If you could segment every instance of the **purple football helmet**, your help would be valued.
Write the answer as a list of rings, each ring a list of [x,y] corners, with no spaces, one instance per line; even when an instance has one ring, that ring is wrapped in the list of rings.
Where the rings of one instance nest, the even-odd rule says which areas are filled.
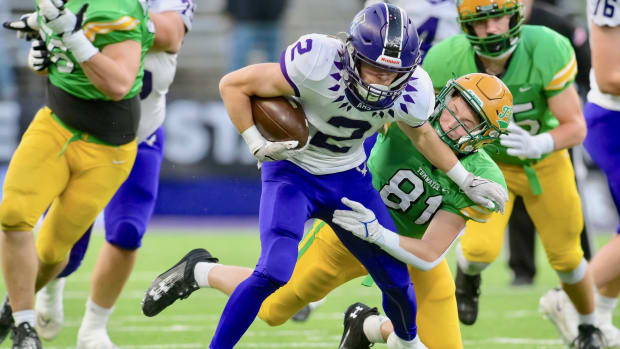
[[[384,3],[378,3],[361,10],[354,18],[350,27],[343,59],[346,72],[344,79],[347,86],[347,95],[358,109],[365,110],[376,110],[389,108],[401,94],[414,70],[420,61],[419,40],[416,28],[403,9],[395,5]],[[389,86],[365,83],[360,76],[360,67],[361,61],[374,67],[399,74]]]

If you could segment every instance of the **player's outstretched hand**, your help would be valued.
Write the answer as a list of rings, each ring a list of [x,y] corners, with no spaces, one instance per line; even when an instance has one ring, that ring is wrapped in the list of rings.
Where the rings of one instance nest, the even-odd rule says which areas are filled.
[[[352,209],[350,210],[335,210],[334,212],[332,221],[343,229],[349,231],[358,237],[366,241],[380,245],[382,245],[384,241],[384,233],[385,228],[379,224],[374,213],[358,202],[350,200],[344,196],[341,200],[343,204]]]
[[[32,41],[31,47],[29,51],[28,58],[28,64],[29,68],[37,72],[45,72],[45,71],[51,63],[49,53],[43,40],[36,39]]]
[[[19,20],[11,21],[7,21],[3,23],[3,28],[15,31],[18,39],[24,39],[28,41],[35,39],[40,37],[39,32],[38,17],[36,12],[26,14],[22,15]]]
[[[506,152],[510,155],[523,158],[538,159],[544,154],[554,151],[554,141],[551,135],[546,132],[536,135],[532,135],[528,132],[513,122],[507,127],[508,134],[502,134],[500,137],[500,144],[508,148]]]
[[[57,34],[62,37],[66,34],[75,33],[81,29],[84,19],[84,15],[88,7],[88,3],[84,4],[75,14],[64,6],[64,0],[39,0],[39,14],[43,16],[46,25]]]
[[[487,179],[469,173],[468,177],[461,186],[461,188],[468,197],[477,204],[490,210],[499,211],[503,213],[505,205],[508,200],[508,194],[506,190],[502,185]]]

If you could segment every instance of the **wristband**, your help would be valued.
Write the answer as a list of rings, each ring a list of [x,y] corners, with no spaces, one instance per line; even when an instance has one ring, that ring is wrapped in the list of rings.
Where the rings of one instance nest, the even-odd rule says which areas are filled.
[[[266,140],[260,133],[255,125],[252,125],[244,131],[241,134],[242,137],[248,145],[250,149],[254,150],[254,149],[258,148],[261,144],[265,142]]]
[[[460,187],[463,185],[467,178],[470,174],[470,172],[466,170],[463,166],[459,160],[446,174],[448,177]]]
[[[65,45],[71,52],[77,61],[80,63],[87,61],[99,52],[99,51],[86,37],[82,29],[78,31],[73,33],[66,33],[62,36],[62,40]]]
[[[539,147],[540,145],[541,154],[545,154],[553,152],[555,148],[555,143],[552,135],[548,132],[544,132],[534,137],[538,140]]]

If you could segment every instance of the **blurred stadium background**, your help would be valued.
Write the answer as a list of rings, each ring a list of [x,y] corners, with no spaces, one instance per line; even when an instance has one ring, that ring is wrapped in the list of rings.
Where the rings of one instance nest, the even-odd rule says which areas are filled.
[[[111,321],[110,335],[125,348],[201,348],[208,342],[226,298],[214,292],[202,293],[195,300],[170,311],[167,322],[142,317],[137,306],[143,291],[154,276],[191,248],[209,242],[205,247],[217,249],[224,262],[252,266],[258,256],[257,219],[260,190],[260,174],[247,148],[228,119],[218,94],[218,81],[228,70],[234,36],[233,23],[225,13],[226,0],[197,0],[197,10],[193,29],[188,35],[180,55],[176,77],[168,96],[165,161],[163,165],[159,197],[151,230],[156,233],[146,239],[137,267]],[[540,269],[534,288],[515,289],[508,287],[509,275],[503,262],[496,263],[484,280],[481,319],[475,327],[465,328],[463,334],[467,348],[561,348],[560,342],[551,324],[541,319],[536,310],[538,298],[557,281],[541,255],[537,259]],[[30,72],[25,63],[29,44],[15,39],[13,33],[2,30],[0,34],[0,182],[21,135],[37,110],[44,102],[44,79]],[[354,281],[344,289],[336,291],[332,301],[305,328],[290,324],[275,330],[258,321],[240,347],[249,348],[294,348],[335,347],[341,332],[342,312],[351,301],[350,293],[360,294],[360,299],[378,305],[378,292],[359,288],[359,281]],[[282,20],[280,49],[304,33],[335,33],[346,31],[351,18],[362,6],[363,0],[289,0]],[[609,197],[604,177],[589,161],[586,152],[578,148],[576,165],[587,223],[595,235],[596,245],[601,245],[615,228],[618,220]],[[67,328],[52,348],[69,348],[73,345],[87,293],[89,275],[96,253],[87,254],[86,263],[74,279],[74,286],[68,286],[66,300]],[[0,22],[33,10],[33,1],[0,0]],[[584,22],[584,2],[564,0],[559,5],[576,14],[579,21]],[[266,57],[259,52],[251,52],[251,62],[262,62]],[[92,249],[96,251],[102,239],[101,234],[94,239]],[[505,298],[517,294],[518,302],[505,302]],[[191,307],[197,303],[208,304],[206,309]],[[208,241],[199,237],[210,233]]]

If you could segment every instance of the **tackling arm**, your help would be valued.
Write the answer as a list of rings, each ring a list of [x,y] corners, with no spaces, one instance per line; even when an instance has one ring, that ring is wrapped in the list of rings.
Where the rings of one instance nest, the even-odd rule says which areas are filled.
[[[459,162],[454,153],[439,137],[435,131],[428,122],[416,128],[410,126],[402,122],[398,122],[397,124],[403,132],[407,135],[418,151],[419,151],[436,167],[445,173],[446,173],[456,165]]]

